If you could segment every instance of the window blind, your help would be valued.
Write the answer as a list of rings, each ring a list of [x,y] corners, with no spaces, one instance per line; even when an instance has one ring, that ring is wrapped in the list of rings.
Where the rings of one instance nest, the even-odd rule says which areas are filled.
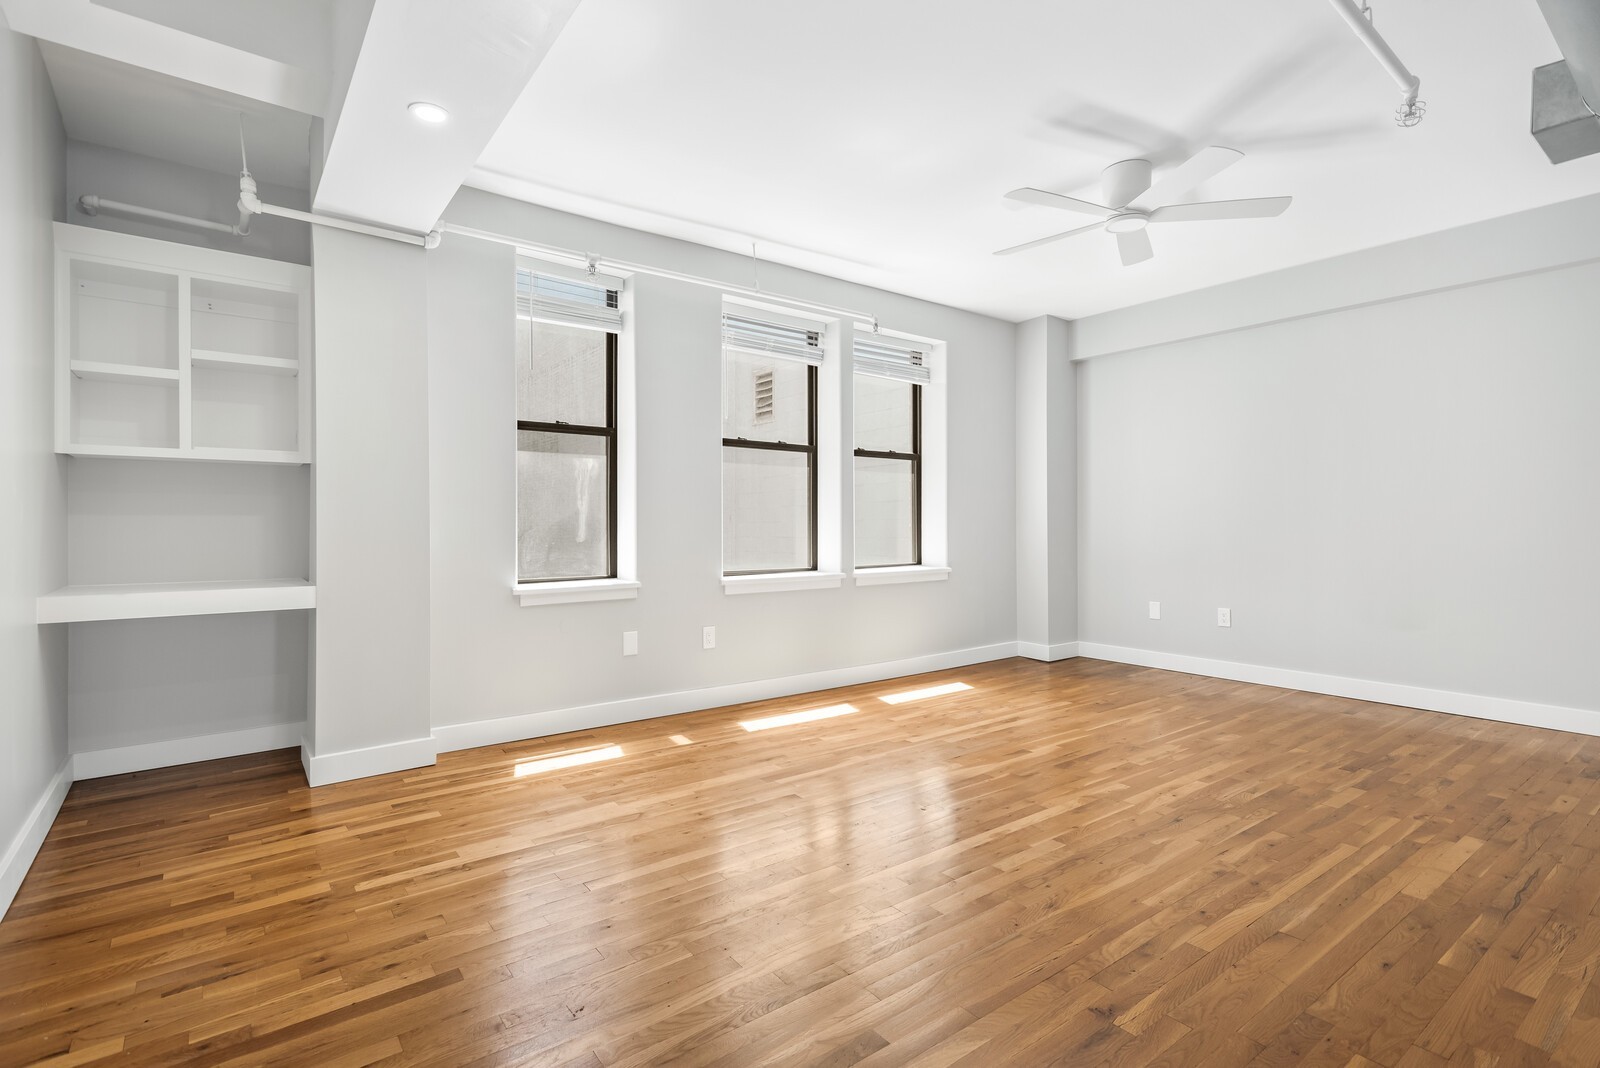
[[[822,364],[824,355],[821,326],[810,327],[791,323],[783,323],[746,315],[724,312],[722,320],[723,348],[756,355],[790,359],[812,364]]]
[[[617,291],[604,285],[578,281],[519,268],[516,275],[517,313],[519,317],[543,322],[615,332],[621,332],[622,324]]]
[[[912,342],[876,335],[866,336],[856,335],[853,344],[854,370],[859,373],[920,384],[928,384],[932,379],[925,348]]]

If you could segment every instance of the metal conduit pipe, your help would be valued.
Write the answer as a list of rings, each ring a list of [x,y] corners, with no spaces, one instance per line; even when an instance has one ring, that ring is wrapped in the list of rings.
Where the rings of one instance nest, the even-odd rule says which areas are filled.
[[[1397,112],[1397,120],[1401,126],[1415,125],[1421,119],[1423,105],[1419,104],[1420,79],[1409,70],[1375,28],[1366,12],[1352,0],[1330,0],[1334,8],[1344,19],[1402,91],[1403,101]]]

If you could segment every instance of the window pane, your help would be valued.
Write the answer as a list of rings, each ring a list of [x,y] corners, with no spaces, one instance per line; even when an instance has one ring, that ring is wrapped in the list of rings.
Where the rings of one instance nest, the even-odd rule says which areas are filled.
[[[609,540],[609,460],[607,439],[597,435],[518,431],[518,539],[519,581],[610,577]]]
[[[914,384],[858,373],[855,377],[854,406],[855,449],[909,453],[913,452],[912,409]]]
[[[800,444],[810,444],[809,365],[793,360],[777,359],[724,350],[723,437]]]
[[[723,538],[724,570],[728,572],[802,569],[811,568],[810,463],[808,454],[732,447],[723,448]]]
[[[607,380],[607,334],[603,331],[517,320],[518,420],[541,422],[563,422],[580,425],[608,426],[606,394]]]
[[[911,565],[917,563],[914,533],[914,503],[916,491],[913,461],[907,460],[855,457],[855,479],[856,567]]]

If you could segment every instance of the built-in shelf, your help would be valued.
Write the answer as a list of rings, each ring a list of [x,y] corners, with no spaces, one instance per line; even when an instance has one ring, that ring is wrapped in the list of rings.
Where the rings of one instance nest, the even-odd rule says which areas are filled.
[[[309,269],[301,265],[60,223],[56,223],[57,350],[56,451],[65,455],[302,464],[311,462],[311,338]]]
[[[138,384],[147,384],[160,381],[178,381],[180,375],[178,369],[116,363],[73,360],[69,365],[73,376],[80,379]]]
[[[298,452],[277,450],[214,448],[199,448],[183,449],[153,446],[139,446],[84,444],[69,444],[59,451],[66,455],[80,457],[150,459],[203,461],[223,463],[256,463],[294,465],[304,465],[307,459]]]
[[[284,376],[294,376],[299,374],[299,360],[206,350],[194,349],[191,355],[191,365],[196,368],[227,370]]]
[[[313,609],[316,601],[316,587],[302,579],[283,580],[66,586],[36,599],[37,622],[41,624]]]

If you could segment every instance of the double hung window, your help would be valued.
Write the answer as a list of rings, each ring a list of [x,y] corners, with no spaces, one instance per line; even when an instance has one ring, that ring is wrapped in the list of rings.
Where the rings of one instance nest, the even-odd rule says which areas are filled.
[[[727,576],[817,570],[817,483],[818,369],[823,360],[822,324],[728,304],[722,319],[723,383],[722,423],[723,571]]]
[[[855,562],[857,568],[922,565],[923,392],[930,379],[927,354],[909,342],[874,335],[857,337],[854,344],[854,476]]]
[[[617,353],[622,322],[617,289],[519,267],[516,277],[517,335],[517,458],[518,582],[525,583],[615,578],[617,574]]]

